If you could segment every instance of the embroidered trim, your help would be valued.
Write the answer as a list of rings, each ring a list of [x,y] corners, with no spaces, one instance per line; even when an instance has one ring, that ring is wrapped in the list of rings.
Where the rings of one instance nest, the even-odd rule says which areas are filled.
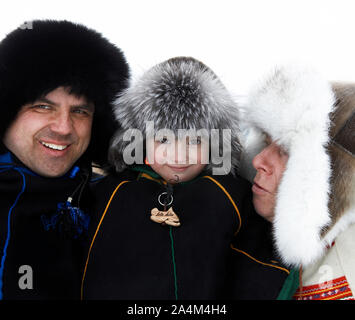
[[[296,292],[293,297],[293,299],[300,300],[354,300],[354,297],[352,293],[348,283],[345,276],[339,278],[318,284],[309,286],[304,286],[301,295],[299,289]]]

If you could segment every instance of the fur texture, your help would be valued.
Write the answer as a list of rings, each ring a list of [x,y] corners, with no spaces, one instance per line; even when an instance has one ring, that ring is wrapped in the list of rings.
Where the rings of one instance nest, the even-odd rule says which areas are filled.
[[[110,139],[117,128],[113,117],[111,104],[117,94],[128,85],[129,70],[123,52],[98,33],[81,25],[66,21],[36,20],[31,23],[31,29],[16,29],[0,42],[0,105],[2,112],[0,127],[0,137],[2,138],[7,128],[15,117],[21,106],[32,102],[60,86],[69,86],[73,94],[82,95],[95,104],[95,111],[91,142],[87,153],[94,162],[101,164],[107,162],[107,152]]]
[[[329,141],[328,134],[330,123],[329,114],[333,111],[334,95],[330,84],[326,81],[316,72],[310,69],[298,66],[284,66],[277,68],[251,90],[248,100],[244,107],[245,116],[250,125],[270,135],[271,139],[276,142],[289,153],[289,159],[284,174],[279,186],[275,211],[274,228],[274,238],[279,253],[285,264],[297,266],[310,264],[318,258],[323,252],[325,244],[321,237],[321,232],[330,222],[328,203],[330,187],[329,182],[331,172],[330,161],[326,148]]]
[[[133,85],[122,93],[115,102],[115,116],[121,127],[114,137],[110,151],[110,160],[115,166],[117,171],[122,171],[126,166],[122,157],[123,151],[129,142],[123,142],[123,136],[126,130],[132,128],[141,130],[145,138],[146,132],[146,121],[152,121],[156,131],[162,129],[171,129],[176,135],[178,129],[231,129],[231,141],[225,141],[232,145],[232,173],[238,165],[240,152],[239,135],[239,116],[235,103],[216,75],[202,63],[192,58],[178,57],[166,61],[155,66],[149,70]]]
[[[334,90],[337,98],[336,108],[331,117],[333,124],[330,133],[332,140],[329,149],[332,164],[331,191],[329,206],[332,222],[327,229],[323,232],[326,243],[331,244],[338,235],[347,228],[350,224],[355,223],[355,157],[354,153],[355,147],[355,85],[338,83],[333,85]]]

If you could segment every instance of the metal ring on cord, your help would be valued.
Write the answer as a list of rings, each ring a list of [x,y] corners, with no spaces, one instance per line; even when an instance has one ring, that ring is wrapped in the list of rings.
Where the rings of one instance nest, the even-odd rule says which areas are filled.
[[[158,201],[160,205],[164,206],[168,206],[172,204],[173,200],[173,196],[171,195],[170,194],[171,200],[170,202],[166,204],[161,202],[161,196],[163,195],[167,195],[168,193],[166,192],[161,193],[158,197]]]

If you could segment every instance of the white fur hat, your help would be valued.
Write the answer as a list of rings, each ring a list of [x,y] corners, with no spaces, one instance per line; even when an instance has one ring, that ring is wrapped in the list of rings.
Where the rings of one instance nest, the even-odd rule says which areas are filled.
[[[250,168],[252,159],[263,147],[261,138],[262,132],[266,133],[290,155],[286,168],[279,186],[275,210],[274,227],[274,237],[277,249],[284,263],[293,266],[308,265],[321,256],[325,247],[325,243],[321,237],[322,231],[330,222],[330,217],[328,208],[331,168],[327,147],[329,142],[330,114],[333,110],[335,100],[331,85],[315,71],[309,68],[297,66],[278,66],[260,82],[253,87],[249,94],[243,107],[242,114],[244,116],[246,137],[243,142],[246,152],[242,157],[241,173],[251,180],[252,174]]]

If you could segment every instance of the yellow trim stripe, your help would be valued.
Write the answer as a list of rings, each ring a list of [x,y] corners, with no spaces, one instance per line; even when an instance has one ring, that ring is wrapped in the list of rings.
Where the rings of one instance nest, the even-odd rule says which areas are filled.
[[[97,228],[92,240],[88,253],[84,270],[82,279],[81,288],[81,300],[83,300],[83,289],[86,273],[90,255],[92,247],[96,238],[98,232],[101,226],[102,222],[111,203],[113,198],[120,187],[125,183],[130,182],[128,181],[122,181],[116,188],[112,194],[109,200],[103,213]]]
[[[148,179],[156,182],[160,184],[165,184],[167,183],[163,180],[161,180],[154,178],[147,174],[143,172],[142,172],[140,176],[140,177]]]
[[[239,231],[241,227],[242,223],[242,221],[241,216],[237,206],[236,205],[234,201],[230,195],[227,191],[220,183],[210,176],[203,176],[203,178],[206,178],[212,181],[225,193],[232,204],[234,208],[237,213],[239,221],[239,225],[237,231],[235,232],[235,236]]]
[[[287,274],[291,273],[287,269],[279,266],[277,266],[267,263],[262,262],[253,257],[247,253],[241,250],[236,248],[231,244],[231,248],[236,251],[245,255],[254,261],[260,264],[267,266],[276,268],[281,270],[287,273]]]
[[[221,188],[224,193],[225,193],[235,209],[238,215],[239,221],[239,226],[237,232],[236,231],[235,236],[239,231],[241,227],[242,223],[241,216],[239,211],[235,203],[230,195],[222,185],[217,181],[211,177],[209,176],[205,176],[202,178],[208,178]],[[289,274],[289,270],[286,269],[279,266],[277,266],[267,263],[262,262],[256,259],[247,253],[241,250],[236,248],[231,244],[231,248],[236,251],[241,253],[245,255],[254,261],[260,264],[267,266],[276,268],[286,272],[288,274]]]

